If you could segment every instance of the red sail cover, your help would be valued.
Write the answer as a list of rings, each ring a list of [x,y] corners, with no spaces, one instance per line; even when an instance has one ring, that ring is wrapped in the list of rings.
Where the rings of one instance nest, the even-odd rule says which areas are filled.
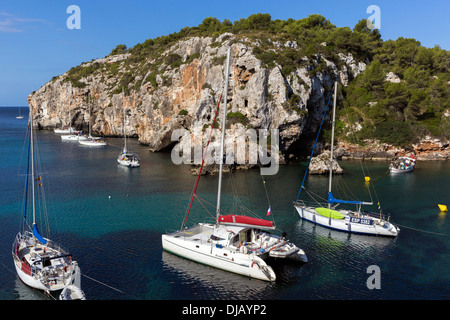
[[[225,215],[227,216],[220,215],[219,218],[219,223],[228,224],[242,225],[262,228],[266,228],[275,229],[275,227],[272,221],[257,218],[239,215]]]

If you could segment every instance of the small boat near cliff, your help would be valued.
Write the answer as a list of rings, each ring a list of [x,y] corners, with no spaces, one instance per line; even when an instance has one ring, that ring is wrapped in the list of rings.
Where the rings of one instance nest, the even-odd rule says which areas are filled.
[[[89,114],[89,125],[88,123],[89,128],[89,132],[88,136],[84,136],[85,139],[80,139],[78,140],[80,145],[82,145],[92,147],[97,147],[106,146],[107,142],[101,137],[93,137],[91,134],[91,107],[89,101],[89,96],[88,94]]]

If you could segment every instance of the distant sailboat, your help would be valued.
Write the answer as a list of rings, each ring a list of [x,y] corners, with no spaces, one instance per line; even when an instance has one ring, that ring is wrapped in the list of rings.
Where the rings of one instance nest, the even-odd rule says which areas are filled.
[[[276,275],[273,269],[265,260],[270,257],[283,258],[290,258],[305,262],[307,261],[305,253],[282,236],[278,236],[270,233],[276,227],[272,221],[241,215],[222,215],[220,206],[221,198],[222,172],[223,160],[219,162],[218,189],[217,196],[216,219],[215,223],[199,223],[191,228],[186,228],[186,222],[195,194],[205,159],[204,156],[187,214],[182,226],[181,230],[175,232],[162,235],[162,246],[164,250],[196,262],[237,274],[266,281],[276,281]],[[219,159],[223,159],[226,115],[227,110],[225,102],[223,109],[221,146]],[[227,101],[230,56],[230,49],[228,49],[225,76],[224,101]],[[216,116],[220,105],[219,100]],[[216,119],[214,116],[213,127]]]
[[[91,134],[91,106],[89,102],[89,97],[88,95],[89,113],[89,135],[84,139],[78,140],[81,145],[93,147],[97,147],[106,146],[107,144],[105,140],[103,138],[99,137],[93,137]]]
[[[15,119],[23,119],[24,118],[21,114],[21,109],[19,106],[19,115],[15,117],[17,118]]]
[[[71,135],[75,132],[75,129],[71,126],[70,107],[71,103],[70,94],[69,97],[69,101],[68,114],[69,122],[68,120],[69,125],[67,126],[62,126],[61,129],[54,129],[54,132],[58,134]],[[61,138],[64,140],[67,138]]]
[[[42,201],[36,201],[36,193],[43,195],[37,188],[42,188],[42,176],[35,177],[35,157],[33,121],[33,114],[31,104],[30,106],[29,126],[30,136],[28,154],[28,163],[26,185],[25,189],[23,218],[20,230],[16,236],[12,248],[12,254],[15,267],[18,277],[27,285],[33,288],[43,290],[47,292],[52,291],[61,290],[70,285],[74,284],[75,280],[80,274],[80,270],[77,262],[72,259],[72,255],[51,240],[42,236],[38,230],[36,218],[36,210],[40,211],[39,216],[45,214],[44,209],[36,206]],[[28,216],[28,203],[27,199],[30,195],[28,190],[31,184],[31,222]]]
[[[342,200],[334,198],[332,191],[332,184],[333,172],[332,168],[334,141],[335,118],[337,87],[337,81],[334,88],[334,97],[331,141],[330,164],[328,198],[328,204],[323,206],[316,200],[314,204],[307,204],[299,199],[302,189],[306,189],[302,185],[294,206],[301,218],[302,218],[325,227],[347,232],[374,235],[390,236],[394,237],[398,235],[400,229],[396,226],[385,219],[382,213],[377,213],[361,212],[361,205],[372,205],[373,202]],[[336,209],[339,204],[352,204],[357,206],[357,210]],[[309,164],[303,180],[303,183],[308,173]]]
[[[122,165],[128,167],[132,168],[141,166],[140,165],[140,161],[138,156],[134,153],[127,150],[127,140],[125,128],[125,117],[124,96],[124,91],[122,87],[122,92],[123,120],[123,126],[124,146],[122,152],[123,153],[120,153],[117,159],[117,162]]]

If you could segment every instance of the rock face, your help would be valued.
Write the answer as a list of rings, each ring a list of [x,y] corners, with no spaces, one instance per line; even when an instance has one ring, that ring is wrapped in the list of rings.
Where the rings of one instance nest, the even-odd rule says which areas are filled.
[[[297,69],[288,75],[282,73],[280,67],[266,68],[253,53],[253,47],[258,45],[257,41],[237,38],[232,34],[223,34],[214,39],[210,37],[193,37],[179,41],[161,55],[164,62],[150,61],[134,66],[129,54],[121,54],[92,61],[77,67],[82,75],[76,82],[70,80],[71,71],[54,78],[28,97],[29,104],[34,110],[34,121],[41,128],[50,129],[71,123],[79,129],[87,130],[90,120],[93,134],[104,136],[121,136],[123,122],[121,84],[128,77],[133,80],[126,82],[124,103],[125,115],[125,129],[127,136],[137,138],[152,151],[170,150],[178,141],[172,141],[172,133],[177,129],[185,129],[191,132],[203,132],[212,122],[219,97],[224,85],[224,66],[227,47],[231,46],[231,72],[227,106],[228,112],[240,116],[230,125],[230,130],[241,130],[247,128],[279,130],[280,162],[297,157],[299,148],[310,143],[306,137],[316,135],[330,90],[336,78],[346,85],[349,78],[353,77],[365,69],[366,64],[354,60],[351,54],[341,56],[341,70],[332,61],[326,61],[327,69],[311,74],[316,65],[312,64]],[[170,57],[180,57],[177,65],[168,62]],[[151,67],[158,67],[159,73],[145,72]],[[93,108],[91,119],[89,119],[89,107]],[[293,47],[292,42],[279,45]]]
[[[446,160],[450,159],[450,143],[446,142],[426,136],[417,143],[412,145],[412,148],[407,149],[403,148],[395,147],[391,145],[374,140],[365,140],[365,147],[344,142],[339,142],[334,153],[337,158],[348,159],[352,158],[357,159],[384,160],[391,160],[397,156],[405,156],[412,153],[416,155],[417,160]]]
[[[330,151],[326,150],[319,155],[312,158],[310,163],[308,172],[311,174],[324,174],[329,173],[330,167]],[[334,158],[332,163],[332,167],[333,173],[340,174],[344,173],[342,168],[341,168],[336,160],[336,158]]]

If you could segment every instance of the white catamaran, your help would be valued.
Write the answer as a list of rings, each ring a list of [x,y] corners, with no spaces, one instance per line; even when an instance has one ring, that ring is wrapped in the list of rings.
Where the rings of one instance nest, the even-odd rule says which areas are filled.
[[[271,266],[267,264],[266,259],[270,257],[279,258],[289,258],[304,262],[307,261],[306,254],[300,249],[282,236],[278,236],[268,232],[275,229],[274,222],[243,215],[222,215],[220,207],[224,147],[226,112],[226,103],[223,104],[222,133],[219,159],[223,159],[219,163],[218,188],[216,214],[216,223],[199,223],[190,228],[186,228],[186,223],[202,170],[207,150],[205,151],[202,163],[186,217],[180,230],[175,232],[162,235],[162,245],[164,250],[199,263],[249,277],[269,281],[276,281],[276,275]],[[228,48],[225,78],[224,101],[227,101],[230,53]],[[219,109],[221,99],[219,99],[216,115]],[[214,118],[213,127],[216,119]]]
[[[46,209],[37,206],[35,198],[36,194],[42,194],[38,188],[42,188],[42,180],[41,176],[35,177],[35,153],[33,126],[32,107],[30,106],[29,126],[30,134],[30,139],[28,153],[28,164],[24,203],[23,217],[20,230],[16,236],[12,248],[12,254],[15,267],[18,277],[27,285],[33,288],[43,290],[47,292],[61,290],[70,285],[74,285],[81,272],[77,262],[73,260],[71,254],[49,239],[42,236],[38,231],[36,219],[36,211]],[[27,199],[29,195],[29,187],[31,190],[31,206],[32,220],[28,219],[29,213],[29,205]]]
[[[328,203],[324,206],[317,202],[314,204],[307,204],[303,201],[299,200],[300,194],[304,188],[303,183],[296,201],[294,202],[294,206],[301,218],[305,219],[322,226],[348,232],[372,235],[397,236],[400,230],[397,226],[389,222],[389,217],[386,221],[381,211],[379,213],[361,212],[361,205],[372,205],[372,202],[341,200],[334,198],[332,191],[332,184],[333,172],[332,167],[334,140],[335,116],[337,88],[337,81],[334,88],[334,96],[332,126],[331,145],[328,193]],[[357,206],[357,210],[336,209],[339,204],[352,204]],[[303,181],[304,183],[308,170],[308,165]],[[326,113],[325,109],[324,118]]]
[[[117,159],[117,162],[122,165],[128,167],[132,168],[141,166],[140,165],[140,161],[138,156],[134,153],[127,150],[127,141],[125,127],[125,121],[124,92],[122,87],[123,113],[123,126],[124,146],[122,151],[119,155]]]

